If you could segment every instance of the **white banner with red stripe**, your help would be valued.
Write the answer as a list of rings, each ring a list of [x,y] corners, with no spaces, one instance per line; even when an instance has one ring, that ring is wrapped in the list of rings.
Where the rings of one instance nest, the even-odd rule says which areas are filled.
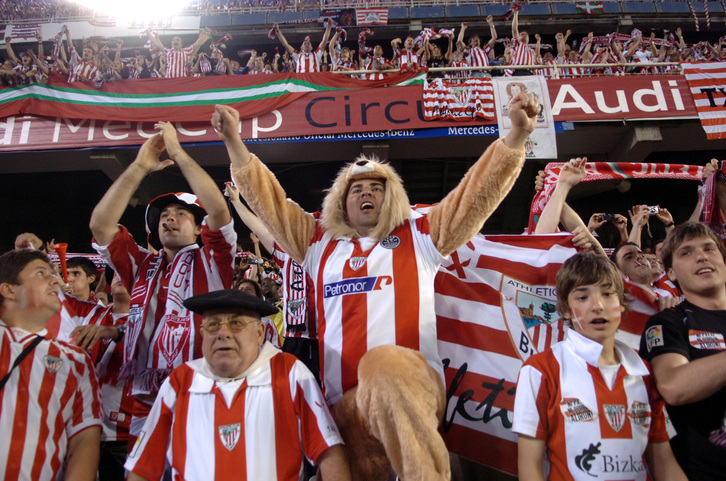
[[[521,91],[531,95],[538,99],[542,109],[538,116],[535,130],[525,143],[526,159],[557,159],[557,150],[555,128],[546,77],[538,75],[507,78],[494,78],[494,93],[495,103],[498,107],[496,111],[500,137],[505,138],[511,129],[511,121],[508,114],[508,102]]]
[[[442,266],[436,278],[436,305],[439,352],[444,362],[447,388],[447,405],[443,429],[445,442],[451,451],[478,462],[512,474],[517,472],[517,437],[511,430],[516,381],[520,367],[528,357],[563,339],[564,335],[556,310],[555,279],[561,264],[575,253],[570,234],[549,235],[477,236],[452,254]]]
[[[703,63],[683,63],[682,67],[697,109],[699,117],[708,139],[719,139],[726,138],[726,62],[705,62]]]
[[[356,13],[357,25],[387,25],[388,21],[388,8],[357,8]]]

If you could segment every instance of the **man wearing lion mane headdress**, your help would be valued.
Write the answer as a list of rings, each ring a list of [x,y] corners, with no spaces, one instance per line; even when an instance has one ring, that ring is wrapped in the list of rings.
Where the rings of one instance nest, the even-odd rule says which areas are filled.
[[[273,174],[245,146],[238,135],[239,113],[228,106],[217,106],[212,121],[230,154],[232,176],[241,193],[284,251],[303,266],[315,283],[322,381],[325,395],[346,444],[353,480],[386,479],[391,467],[402,480],[450,480],[448,451],[437,429],[446,404],[442,362],[437,350],[436,319],[434,311],[434,276],[445,258],[475,235],[508,192],[523,166],[525,141],[534,128],[540,108],[537,100],[523,93],[510,101],[511,133],[491,145],[453,191],[425,214],[413,211],[399,176],[389,165],[363,155],[342,169],[325,197],[320,221],[287,198]]]

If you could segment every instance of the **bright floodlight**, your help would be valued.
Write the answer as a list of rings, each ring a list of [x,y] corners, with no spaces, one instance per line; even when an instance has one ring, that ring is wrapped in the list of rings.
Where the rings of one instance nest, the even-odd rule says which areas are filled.
[[[127,19],[132,18],[137,20],[146,19],[154,19],[168,17],[181,11],[189,2],[189,0],[111,0],[74,0],[77,3],[93,9],[98,13],[107,16],[112,16],[118,19]]]

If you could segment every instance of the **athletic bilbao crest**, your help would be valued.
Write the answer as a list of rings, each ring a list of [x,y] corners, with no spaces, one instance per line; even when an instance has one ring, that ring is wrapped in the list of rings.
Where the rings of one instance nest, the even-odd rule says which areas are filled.
[[[623,405],[618,405],[604,404],[603,407],[605,414],[606,419],[615,432],[619,432],[622,428],[624,424],[626,417],[626,407]]]
[[[160,352],[166,361],[169,367],[173,367],[175,360],[189,341],[190,319],[189,315],[180,318],[175,310],[172,313],[165,315],[163,321],[163,327],[157,341]]]
[[[459,107],[463,107],[468,105],[471,97],[471,90],[467,85],[462,87],[453,87],[449,89],[453,97],[457,102]]]
[[[299,299],[295,300],[289,300],[286,307],[291,317],[296,320],[300,319],[306,312],[306,299]]]
[[[364,265],[365,265],[367,258],[365,257],[353,257],[349,259],[349,265],[352,269],[357,271],[359,269]]]
[[[46,355],[44,358],[44,364],[46,369],[49,373],[54,374],[59,370],[63,362],[60,358],[54,356]]]
[[[530,356],[547,348],[561,339],[565,336],[558,323],[559,317],[556,311],[556,297],[554,285],[532,285],[503,275],[501,291],[502,295],[502,307],[510,336],[522,360],[526,360]]]
[[[240,422],[235,424],[226,425],[218,427],[218,430],[222,444],[230,451],[233,450],[239,440],[241,431],[241,426]]]

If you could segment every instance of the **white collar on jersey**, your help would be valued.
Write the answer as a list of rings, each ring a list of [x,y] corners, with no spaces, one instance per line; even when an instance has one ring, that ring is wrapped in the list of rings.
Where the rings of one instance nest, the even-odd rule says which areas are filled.
[[[194,360],[187,363],[190,367],[211,381],[221,383],[226,383],[243,379],[247,377],[266,365],[272,357],[281,351],[274,347],[270,342],[266,341],[261,348],[257,358],[250,366],[250,367],[238,375],[232,378],[221,377],[212,372],[207,361],[203,358]],[[195,380],[189,390],[191,392],[209,392],[213,383],[207,383],[200,380],[199,385]]]
[[[569,327],[565,341],[578,357],[582,358],[586,362],[595,367],[599,367],[598,362],[604,346],[578,333],[573,329]],[[629,375],[644,376],[649,374],[647,367],[634,350],[624,343],[616,339],[614,346],[621,364]]]
[[[19,327],[8,326],[4,321],[0,320],[0,325],[7,327],[11,331],[14,338],[14,342],[22,342],[29,336],[34,336],[36,335],[45,337],[48,333],[45,328],[38,332],[32,333],[23,329]]]

